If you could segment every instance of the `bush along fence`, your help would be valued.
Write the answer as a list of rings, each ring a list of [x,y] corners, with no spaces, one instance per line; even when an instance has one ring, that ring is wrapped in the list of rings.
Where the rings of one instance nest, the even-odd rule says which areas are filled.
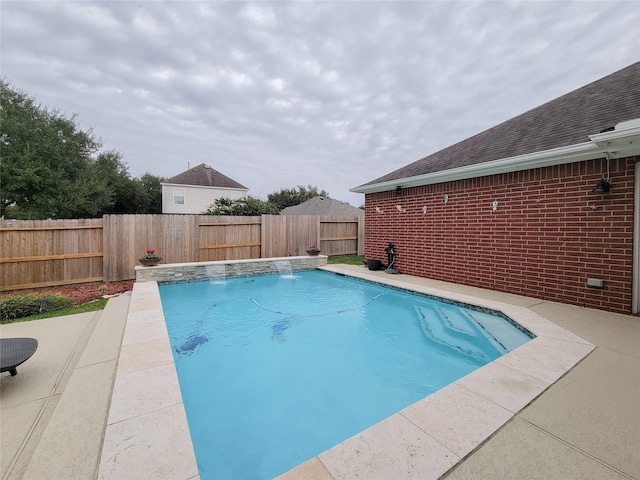
[[[311,245],[316,244],[324,255],[364,254],[364,219],[356,217],[302,216],[267,215],[251,217],[191,215],[107,215],[100,219],[18,221],[14,220],[0,220],[0,292],[102,281],[121,281],[135,278],[135,267],[149,249],[162,257],[162,263],[183,263],[280,257],[305,255]]]

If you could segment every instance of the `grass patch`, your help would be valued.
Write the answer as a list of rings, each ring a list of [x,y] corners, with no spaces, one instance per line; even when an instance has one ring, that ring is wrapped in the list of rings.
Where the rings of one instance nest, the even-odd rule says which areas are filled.
[[[47,312],[31,315],[26,317],[4,320],[0,322],[1,324],[5,324],[35,320],[61,316],[71,315],[76,314],[95,311],[104,309],[109,299],[107,298],[102,298],[84,304],[73,306],[55,311]]]
[[[329,264],[343,264],[363,266],[364,262],[364,255],[339,255],[337,256],[329,256],[327,262]]]

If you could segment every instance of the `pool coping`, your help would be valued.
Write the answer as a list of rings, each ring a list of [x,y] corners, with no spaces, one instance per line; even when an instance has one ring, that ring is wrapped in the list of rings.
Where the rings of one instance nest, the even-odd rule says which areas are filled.
[[[527,308],[406,282],[401,275],[378,276],[365,269],[354,270],[331,265],[319,269],[500,311],[536,335],[530,342],[486,365],[279,476],[280,480],[299,478],[382,478],[415,477],[426,479],[438,479],[476,449],[514,416],[582,360],[595,348],[593,344],[562,328]],[[134,283],[110,407],[98,477],[105,480],[125,477],[195,479],[199,477],[156,281]]]

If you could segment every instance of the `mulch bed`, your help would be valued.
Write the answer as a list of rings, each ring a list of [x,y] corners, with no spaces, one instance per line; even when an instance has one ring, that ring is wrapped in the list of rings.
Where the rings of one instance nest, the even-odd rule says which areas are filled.
[[[73,298],[74,305],[84,304],[107,295],[113,295],[126,292],[132,290],[134,280],[129,281],[113,282],[102,282],[43,288],[24,291],[7,292],[2,296],[20,294],[29,294],[56,293]]]

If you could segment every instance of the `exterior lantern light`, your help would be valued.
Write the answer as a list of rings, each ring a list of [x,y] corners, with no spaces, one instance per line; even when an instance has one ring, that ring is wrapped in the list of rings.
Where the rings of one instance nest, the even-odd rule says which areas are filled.
[[[601,179],[598,183],[596,187],[591,191],[594,193],[610,193],[611,191],[611,186],[609,182],[603,179]]]

